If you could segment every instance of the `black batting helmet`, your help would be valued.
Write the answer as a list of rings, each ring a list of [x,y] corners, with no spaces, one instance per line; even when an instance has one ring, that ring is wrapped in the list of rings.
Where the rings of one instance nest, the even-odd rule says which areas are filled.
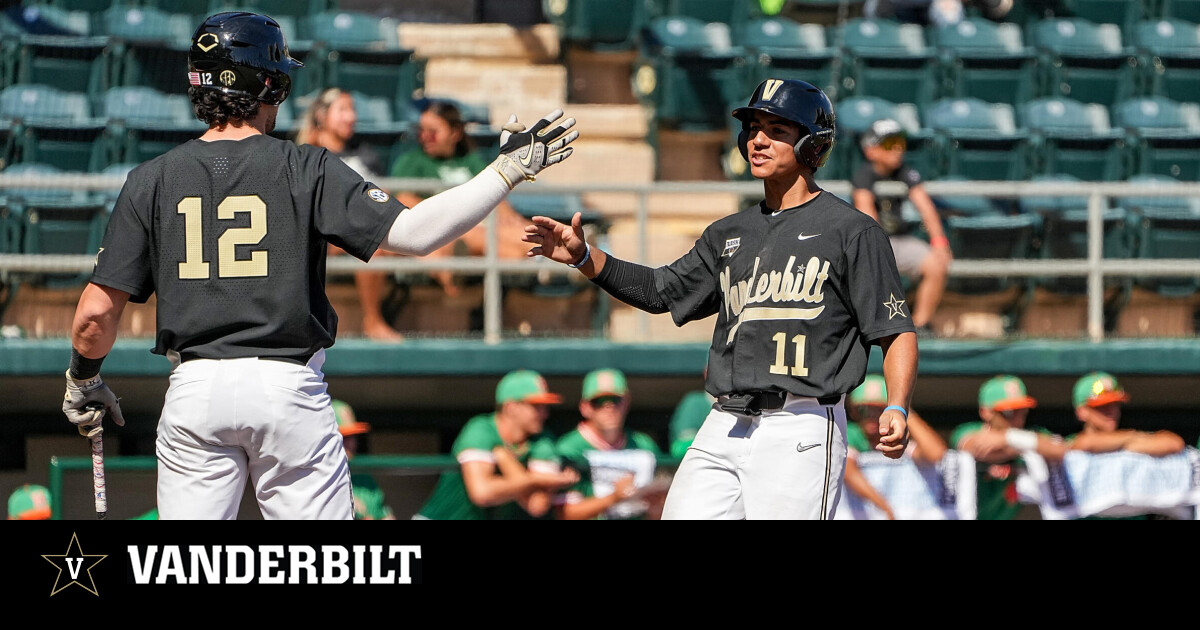
[[[749,139],[749,124],[753,111],[762,111],[782,117],[801,126],[801,137],[794,147],[797,160],[815,170],[827,162],[835,141],[836,129],[836,119],[832,103],[824,92],[814,85],[801,80],[785,79],[767,79],[757,87],[746,106],[735,109],[731,114],[742,122],[742,130],[738,137],[739,149],[743,158],[748,160],[746,145]]]
[[[290,70],[304,65],[291,57],[284,35],[278,23],[270,17],[248,12],[223,12],[208,17],[195,32],[189,52],[189,84],[201,88],[216,89],[224,92],[246,94],[268,105],[278,105],[286,99],[291,88]]]

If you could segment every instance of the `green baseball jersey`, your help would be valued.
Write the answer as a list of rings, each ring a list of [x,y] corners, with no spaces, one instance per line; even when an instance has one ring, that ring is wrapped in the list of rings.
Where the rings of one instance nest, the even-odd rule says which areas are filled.
[[[433,158],[420,149],[415,149],[399,156],[391,167],[391,177],[418,178],[436,178],[448,186],[454,186],[466,182],[487,167],[488,161],[476,151],[465,155],[446,158]]]
[[[977,508],[977,520],[1014,520],[1021,508],[1016,486],[1017,469],[1024,464],[1019,457],[1007,462],[992,464],[977,462],[976,466]],[[960,424],[952,434],[950,442],[952,448],[956,448],[960,441],[967,436],[983,430],[985,423],[977,421]],[[1037,427],[1028,428],[1044,435],[1053,435],[1050,431]]]
[[[519,445],[505,445],[496,428],[494,412],[475,416],[468,421],[452,445],[452,453],[460,465],[469,462],[478,461],[489,462],[495,467],[495,460],[492,450],[498,446],[509,446],[522,464],[528,466],[533,461],[547,462],[559,467],[560,460],[556,453],[552,436],[546,433],[539,434]],[[533,518],[515,501],[488,508],[477,506],[469,500],[460,468],[442,474],[431,496],[418,513],[422,517],[434,520],[528,520]]]
[[[394,517],[392,511],[386,504],[384,493],[372,475],[360,474],[351,474],[351,482],[353,490],[354,520],[382,520]]]
[[[861,427],[855,422],[852,421],[847,423],[847,430],[846,437],[848,448],[853,449],[858,452],[866,452],[872,450],[868,439]]]
[[[685,394],[677,405],[669,422],[668,433],[671,439],[670,450],[671,456],[681,458],[693,441],[698,431],[712,408],[715,398],[703,390],[693,390]]]
[[[559,439],[556,445],[556,450],[563,462],[579,471],[581,480],[566,491],[563,500],[569,500],[573,497],[586,498],[595,496],[587,453],[600,450],[606,451],[632,449],[649,451],[657,457],[662,456],[662,451],[652,437],[642,432],[626,429],[620,442],[615,445],[608,445],[599,440],[591,430],[576,428]]]

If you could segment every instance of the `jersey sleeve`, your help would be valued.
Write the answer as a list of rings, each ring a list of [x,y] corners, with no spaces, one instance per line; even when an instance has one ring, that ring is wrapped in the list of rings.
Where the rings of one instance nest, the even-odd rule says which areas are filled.
[[[891,246],[887,236],[879,224],[868,227],[849,241],[846,254],[848,290],[857,324],[863,335],[868,341],[903,332],[915,332]]]
[[[959,443],[968,436],[983,430],[983,423],[979,422],[969,422],[957,426],[953,431],[949,443],[950,449],[959,449]]]
[[[653,270],[655,285],[669,307],[674,323],[679,326],[691,321],[702,319],[716,313],[720,305],[719,284],[715,276],[716,262],[716,253],[710,242],[712,230],[710,226],[685,255],[668,265]]]
[[[90,282],[129,293],[131,302],[145,303],[155,290],[151,268],[150,214],[152,201],[147,192],[149,185],[132,173],[121,190],[109,219]]]
[[[531,442],[529,460],[531,463],[535,461],[550,463],[557,467],[561,465],[561,460],[553,438],[547,434],[542,434],[533,438]]]
[[[869,162],[864,162],[855,172],[851,178],[852,188],[856,190],[860,189],[873,190],[874,183],[876,179],[873,172],[873,168]]]
[[[490,463],[496,463],[492,450],[497,444],[498,438],[495,434],[485,416],[477,416],[468,422],[454,442],[451,450],[452,454],[460,464],[470,461],[482,461]]]
[[[396,217],[406,208],[385,191],[366,181],[341,160],[322,150],[315,158],[317,183],[314,204],[314,221],[316,229],[331,243],[364,261],[369,260],[390,229]]]
[[[905,164],[901,169],[898,175],[899,179],[905,183],[910,188],[918,186],[922,183],[922,179],[920,173],[914,168]]]

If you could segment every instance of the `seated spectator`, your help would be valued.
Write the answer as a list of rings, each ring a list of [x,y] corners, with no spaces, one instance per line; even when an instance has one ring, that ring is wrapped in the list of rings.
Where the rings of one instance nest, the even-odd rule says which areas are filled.
[[[432,101],[419,117],[418,135],[419,147],[399,156],[390,169],[391,177],[437,179],[446,187],[455,186],[472,178],[487,166],[488,161],[476,151],[466,131],[462,114],[454,104],[441,101]],[[498,204],[495,211],[498,235],[496,256],[502,259],[525,259],[528,246],[522,241],[525,226],[531,223],[516,211],[505,199]],[[428,257],[451,257],[457,255],[484,256],[487,250],[486,221],[469,231],[457,241],[432,253]],[[450,270],[434,273],[435,278],[450,296],[458,295],[460,291]],[[397,192],[394,197],[405,205],[411,207],[421,200],[422,196],[412,192]]]
[[[322,90],[306,110],[299,124],[295,139],[296,143],[323,147],[339,157],[366,180],[378,179],[382,165],[377,153],[368,145],[357,142],[355,136],[356,115],[353,97],[350,93],[335,87]],[[363,334],[372,339],[395,342],[403,340],[403,336],[391,327],[384,317],[382,306],[387,272],[359,271],[355,273],[355,284],[363,310]],[[343,253],[340,248],[331,244],[328,251],[331,256]],[[375,256],[394,254],[380,249]],[[414,203],[406,203],[409,208]]]
[[[34,484],[25,484],[11,493],[8,502],[8,520],[48,520],[52,518],[51,496],[48,489],[43,486]]]
[[[561,403],[561,396],[549,391],[545,381],[536,371],[516,370],[505,375],[496,387],[496,411],[470,418],[454,442],[451,452],[459,463],[459,468],[442,474],[430,497],[414,518],[437,520],[522,520],[550,518],[553,492],[577,483],[580,476],[573,470],[563,471],[551,436],[543,431],[550,405]]]
[[[373,476],[367,473],[352,473],[351,478],[355,520],[396,520],[392,510],[387,504],[384,493]],[[370,424],[357,421],[354,411],[348,404],[340,400],[333,400],[331,404],[347,456],[351,462],[360,450],[359,436],[367,434],[370,430]]]
[[[662,453],[656,442],[647,434],[625,428],[626,417],[630,408],[631,398],[625,375],[617,369],[598,369],[587,374],[584,379],[579,409],[582,419],[575,429],[561,437],[556,444],[557,452],[566,464],[581,472],[581,481],[556,498],[557,517],[564,520],[582,520],[598,518],[610,520],[640,519],[661,514],[666,488],[664,484],[653,484],[651,476],[641,488],[636,480],[636,471],[631,471],[614,480],[605,480],[605,485],[611,484],[611,492],[600,492],[588,454],[594,452],[645,451],[657,459]]]

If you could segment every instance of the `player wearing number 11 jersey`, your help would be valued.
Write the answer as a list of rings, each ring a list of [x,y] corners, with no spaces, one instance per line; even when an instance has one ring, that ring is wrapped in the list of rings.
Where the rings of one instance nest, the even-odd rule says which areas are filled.
[[[569,226],[537,216],[524,240],[538,245],[529,251],[574,266],[613,296],[651,313],[670,312],[677,325],[715,315],[717,319],[708,358],[706,390],[718,398],[678,467],[664,506],[663,519],[768,518],[831,519],[839,498],[847,448],[844,397],[864,380],[870,344],[881,345],[890,406],[881,418],[881,452],[899,458],[907,441],[905,416],[916,372],[917,344],[891,248],[879,225],[843,201],[817,187],[812,176],[828,158],[836,133],[833,106],[822,91],[803,81],[769,79],[757,87],[748,105],[732,112],[742,125],[738,144],[755,177],[764,181],[764,202],[711,224],[689,252],[668,266],[652,269],[617,259],[584,243],[578,214]]]
[[[209,124],[207,133],[133,169],[117,199],[90,282],[81,295],[72,330],[73,349],[63,412],[86,436],[106,414],[123,425],[118,399],[99,377],[100,366],[113,344],[124,304],[157,295],[157,330],[154,352],[172,357],[174,366],[157,431],[158,507],[161,519],[235,519],[246,480],[252,483],[262,515],[268,519],[352,519],[353,507],[348,464],[322,372],[325,350],[334,344],[338,319],[324,292],[326,244],[333,243],[366,262],[378,248],[409,255],[426,255],[476,226],[516,184],[570,155],[573,118],[554,125],[563,112],[556,110],[527,131],[512,117],[504,127],[499,158],[473,179],[408,209],[323,149],[271,138],[278,107],[291,91],[290,73],[303,65],[291,58],[279,23],[268,17],[241,11],[209,16],[194,34],[189,54],[189,95],[197,117]]]

